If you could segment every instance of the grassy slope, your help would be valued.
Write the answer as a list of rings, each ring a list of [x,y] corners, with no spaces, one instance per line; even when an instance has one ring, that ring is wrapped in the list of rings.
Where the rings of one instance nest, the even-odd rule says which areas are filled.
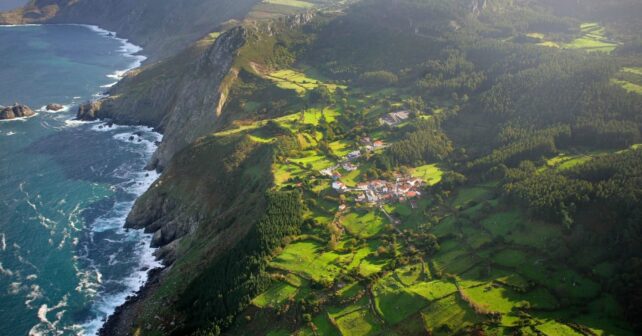
[[[252,306],[241,312],[229,334],[322,335],[403,335],[426,334],[448,335],[469,330],[473,325],[491,334],[503,334],[517,330],[527,334],[575,334],[572,322],[580,324],[598,334],[630,335],[630,329],[622,320],[618,305],[604,295],[600,284],[608,278],[613,262],[600,253],[562,258],[564,246],[559,225],[532,220],[524,211],[507,206],[497,183],[473,184],[457,188],[451,193],[433,197],[447,167],[444,163],[410,167],[410,171],[431,186],[415,208],[407,204],[386,205],[386,210],[402,223],[396,228],[379,210],[355,204],[348,195],[346,202],[330,189],[330,180],[319,176],[318,170],[337,164],[337,158],[318,146],[325,138],[318,128],[322,112],[328,122],[343,125],[346,112],[342,104],[304,108],[299,105],[310,89],[320,85],[336,86],[313,74],[315,69],[301,69],[296,63],[274,69],[267,65],[275,54],[276,38],[258,39],[239,53],[236,68],[247,72],[252,87],[242,87],[257,95],[245,103],[246,110],[238,110],[230,127],[195,145],[193,155],[204,161],[185,164],[187,168],[204,165],[205,170],[195,176],[184,190],[211,179],[209,160],[230,156],[219,149],[205,150],[211,144],[244,138],[258,151],[284,145],[283,141],[292,140],[296,149],[279,151],[276,158],[261,155],[260,164],[240,170],[242,178],[251,181],[270,181],[269,189],[280,191],[296,188],[303,193],[307,208],[304,215],[307,225],[302,235],[287,238],[289,244],[275,252],[266,268],[273,280],[265,290],[251,298]],[[193,267],[208,264],[208,256],[215,255],[211,232],[183,241],[181,249],[185,256],[156,298],[160,302],[174,297],[184,286],[181,272],[196,272]],[[365,120],[376,120],[388,110],[378,107],[383,96],[399,106],[404,93],[390,87],[385,92],[349,96],[348,104],[363,112]],[[253,115],[260,93],[290,91],[286,114]],[[242,194],[232,213],[243,214],[246,228],[261,213],[261,193]],[[553,157],[543,169],[566,169],[583,162],[594,153]],[[416,251],[421,239],[414,240],[417,233],[431,233],[438,237],[441,250],[432,256]],[[329,144],[330,152],[340,156],[359,147],[355,140],[340,135]],[[349,186],[365,179],[366,168],[372,163],[363,158],[359,170],[342,178]],[[254,15],[270,16],[283,7],[283,1],[270,1],[257,7]],[[399,139],[393,131],[371,126],[364,130],[389,143]],[[158,311],[151,310],[142,321],[149,322]],[[288,11],[304,5],[288,1]],[[343,213],[337,210],[342,201],[349,206]],[[237,181],[224,184],[233,189],[241,184]],[[601,265],[595,272],[582,265]],[[241,82],[230,80],[231,91]],[[209,185],[219,193],[220,185]],[[273,127],[278,127],[282,133],[274,134]],[[261,191],[268,186],[260,182]],[[213,198],[208,204],[219,204]]]

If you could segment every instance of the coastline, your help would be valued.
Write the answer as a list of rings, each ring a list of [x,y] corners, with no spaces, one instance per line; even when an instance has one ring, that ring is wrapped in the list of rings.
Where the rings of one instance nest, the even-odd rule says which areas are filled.
[[[158,279],[162,265],[154,253],[157,249],[151,247],[152,235],[146,233],[142,230],[130,230],[125,228],[125,220],[135,202],[160,176],[157,172],[148,170],[146,166],[128,173],[128,184],[122,188],[135,197],[121,217],[107,218],[112,222],[118,221],[118,230],[137,240],[136,253],[138,266],[119,281],[127,288],[119,293],[110,293],[102,297],[98,296],[93,288],[95,284],[79,275],[79,288],[85,289],[92,287],[93,294],[87,303],[95,313],[94,317],[84,321],[79,321],[77,325],[79,335],[98,335],[109,328],[108,322],[112,320],[115,315],[122,317],[123,311],[148,288],[150,284]],[[126,131],[113,134],[113,138],[120,141],[132,143],[131,136],[138,136],[137,146],[141,145],[140,152],[147,164],[158,147],[158,143],[162,140],[162,135],[149,127],[138,125],[119,125],[107,120],[85,121],[77,120],[75,114],[65,121],[66,127],[74,127],[91,124],[96,124],[88,128],[93,132],[105,132],[114,131],[120,128],[131,128]],[[127,73],[141,66],[148,57],[138,54],[144,49],[139,46],[132,44],[126,39],[118,37],[116,33],[106,30],[94,25],[78,24],[50,24],[84,27],[104,37],[118,41],[121,46],[114,51],[132,60],[125,69],[117,69],[107,75],[108,80],[98,88],[107,90],[118,83]],[[66,113],[83,103],[75,98],[71,101],[64,102],[64,108],[59,111],[48,111],[45,105],[37,109],[33,116],[1,121],[20,121],[24,122],[43,113]],[[51,326],[57,324],[47,320],[48,307],[44,305],[38,309],[38,323],[29,331],[29,335],[39,335],[41,330],[47,330]],[[91,234],[106,229],[97,227],[103,224],[94,222],[86,222],[86,228]],[[43,24],[25,24],[23,25],[0,25],[0,28],[8,29],[15,27],[43,26]],[[91,100],[98,100],[109,96],[109,92],[98,92],[92,96]],[[97,272],[97,270],[89,269],[82,272]]]
[[[158,282],[161,272],[165,268],[153,254],[157,249],[151,247],[152,236],[143,232],[143,230],[134,230],[143,235],[142,248],[140,252],[141,264],[133,277],[134,283],[118,298],[113,298],[113,308],[106,316],[100,317],[83,324],[83,333],[89,330],[92,335],[108,335],[127,334],[130,329],[120,330],[123,326],[127,327],[133,322],[134,314],[127,314],[143,296],[147,294],[153,285]],[[101,28],[95,25],[77,24],[69,24],[85,27],[105,37],[111,38],[121,42],[121,47],[117,50],[126,56],[134,59],[127,69],[117,70],[106,76],[116,81],[99,86],[102,88],[109,89],[118,83],[128,72],[140,67],[148,57],[139,54],[144,48],[133,44],[126,39],[118,37],[116,32],[112,32]],[[108,124],[103,123],[91,128],[95,131],[108,131],[121,126],[137,126],[159,135],[156,141],[150,143],[146,151],[147,155],[146,160],[149,161],[158,148],[158,144],[162,139],[162,135],[145,126],[135,125],[120,125],[112,123]],[[144,168],[145,180],[138,191],[135,199],[124,216],[130,213],[135,202],[161,175],[157,172]],[[108,97],[109,92],[94,94],[95,101]],[[125,216],[120,222],[120,229],[125,230]],[[74,121],[86,123],[78,120],[74,117]],[[127,141],[127,137],[120,140]]]

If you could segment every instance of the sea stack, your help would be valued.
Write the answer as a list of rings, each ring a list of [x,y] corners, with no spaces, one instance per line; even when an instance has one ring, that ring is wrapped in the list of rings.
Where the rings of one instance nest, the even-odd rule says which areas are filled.
[[[29,117],[35,115],[35,113],[32,109],[27,106],[16,103],[15,105],[8,107],[2,107],[0,110],[0,120],[6,120],[24,117]]]
[[[56,112],[61,110],[65,107],[63,105],[59,104],[51,103],[53,104],[50,104],[46,105],[46,110],[51,111],[52,111]]]
[[[95,101],[89,102],[84,104],[79,107],[76,118],[79,120],[89,121],[98,119],[97,114],[100,109],[102,104],[101,101]]]

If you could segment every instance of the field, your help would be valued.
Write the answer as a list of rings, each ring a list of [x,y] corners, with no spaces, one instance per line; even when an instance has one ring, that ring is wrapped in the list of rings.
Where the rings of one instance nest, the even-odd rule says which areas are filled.
[[[617,48],[618,43],[610,39],[607,35],[606,29],[598,23],[590,22],[588,23],[580,24],[580,36],[567,43],[551,40],[550,37],[545,34],[537,32],[532,32],[525,35],[537,45],[552,48],[560,48],[576,50],[583,50],[589,52],[593,52],[610,53]]]
[[[642,67],[623,67],[620,71],[616,76],[611,82],[622,87],[626,90],[633,93],[642,94]]]
[[[580,28],[581,28],[582,36],[565,45],[563,48],[584,50],[590,52],[596,52],[611,53],[617,47],[617,43],[612,41],[607,37],[605,28],[596,23],[583,23]]]
[[[297,0],[264,0],[265,3],[271,4],[282,5],[301,8],[309,8],[314,7],[314,4],[308,2]]]
[[[362,238],[369,238],[376,235],[383,230],[388,220],[376,211],[371,211],[366,213],[360,213],[352,212],[342,218],[341,223],[350,234]]]
[[[436,184],[441,181],[443,175],[443,171],[435,164],[426,165],[414,168],[412,175],[425,181],[425,183],[431,186]]]
[[[279,87],[283,89],[293,90],[302,95],[320,86],[325,86],[330,92],[334,92],[338,87],[344,88],[346,87],[334,84],[328,84],[318,80],[308,77],[306,74],[290,69],[273,72],[267,75],[267,78],[271,80]],[[274,1],[301,2],[294,0],[272,0]]]

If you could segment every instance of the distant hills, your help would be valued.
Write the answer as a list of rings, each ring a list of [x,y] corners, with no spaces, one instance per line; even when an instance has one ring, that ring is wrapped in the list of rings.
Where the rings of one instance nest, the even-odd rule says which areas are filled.
[[[7,13],[0,13],[0,24],[43,23],[76,23],[97,25],[108,30],[115,31],[145,48],[145,53],[153,60],[172,55],[214,30],[222,23],[228,20],[242,18],[258,0],[166,0],[162,1],[146,0],[133,1],[101,0],[31,0],[26,6]],[[19,3],[15,0],[9,0],[14,4]]]

